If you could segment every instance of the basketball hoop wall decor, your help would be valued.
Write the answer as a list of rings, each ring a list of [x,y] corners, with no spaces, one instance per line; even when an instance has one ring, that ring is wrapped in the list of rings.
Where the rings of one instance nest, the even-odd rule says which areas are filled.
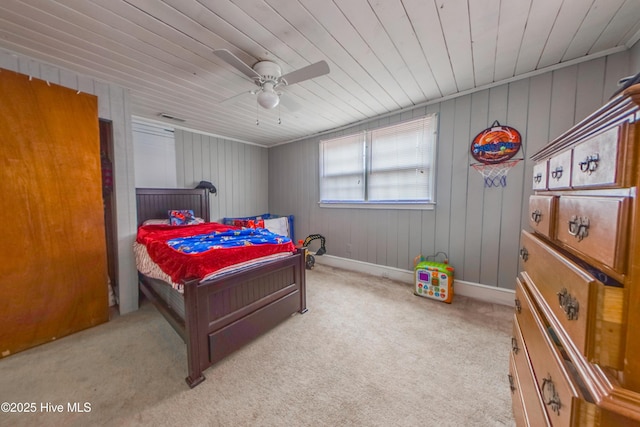
[[[471,146],[471,153],[475,160],[484,164],[492,164],[504,162],[515,156],[521,147],[521,135],[516,129],[509,126],[502,126],[496,119],[491,127],[484,130],[477,135],[473,140]]]
[[[491,127],[484,130],[477,135],[472,141],[470,149],[471,154],[478,163],[470,164],[473,168],[483,175],[485,182],[485,187],[506,187],[506,175],[510,169],[523,159],[512,159],[521,149],[522,141],[520,133],[513,127],[501,125],[496,119]]]

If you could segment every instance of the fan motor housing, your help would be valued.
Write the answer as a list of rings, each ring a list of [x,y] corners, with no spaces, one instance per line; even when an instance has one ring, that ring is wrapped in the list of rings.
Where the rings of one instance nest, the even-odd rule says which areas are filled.
[[[281,69],[279,65],[270,61],[260,61],[253,66],[253,70],[262,76],[263,81],[272,81],[276,84],[281,76]]]

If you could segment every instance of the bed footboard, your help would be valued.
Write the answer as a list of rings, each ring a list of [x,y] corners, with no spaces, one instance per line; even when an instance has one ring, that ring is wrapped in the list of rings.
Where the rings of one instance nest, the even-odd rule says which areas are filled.
[[[184,340],[187,346],[188,374],[186,381],[190,387],[194,387],[205,379],[203,371],[214,363],[275,326],[295,312],[306,313],[305,250],[300,248],[293,256],[277,260],[242,271],[199,283],[198,280],[185,281],[184,310],[176,311],[175,299],[167,303],[151,279],[140,274],[140,289],[154,304]],[[196,216],[210,222],[208,189],[145,189],[137,188],[136,193],[138,225],[149,219],[165,218],[169,209],[193,209]]]
[[[278,260],[244,271],[227,275],[217,279],[200,282],[194,280],[185,282],[185,321],[188,362],[188,375],[185,382],[193,388],[205,379],[203,371],[210,366],[274,327],[296,312],[302,313],[306,312],[305,253],[302,249],[292,256]]]

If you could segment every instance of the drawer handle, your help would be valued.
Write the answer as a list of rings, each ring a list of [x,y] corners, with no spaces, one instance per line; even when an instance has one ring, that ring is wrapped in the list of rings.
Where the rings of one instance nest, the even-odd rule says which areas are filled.
[[[517,354],[519,350],[518,343],[517,344],[517,339],[514,337],[511,338],[512,352],[515,354]]]
[[[536,210],[531,213],[531,219],[537,224],[539,224],[542,218],[542,213],[541,211],[536,209]]]
[[[512,375],[510,374],[508,374],[508,378],[510,386],[510,389],[513,395],[514,391],[515,393],[516,388],[514,384],[514,379]]]
[[[539,183],[542,181],[542,173],[537,173],[533,178],[534,183],[538,184]]]
[[[527,262],[529,254],[528,253],[527,249],[524,247],[522,247],[519,252],[520,256],[524,262]]]
[[[517,313],[521,313],[522,309],[521,304],[518,298],[516,298],[515,301],[515,310]]]
[[[583,217],[572,215],[568,222],[568,233],[576,238],[580,241],[588,236],[589,222],[590,222],[588,217]]]
[[[559,304],[565,313],[568,320],[577,320],[579,311],[579,304],[578,300],[569,293],[566,288],[562,288],[557,294],[559,302]]]
[[[585,158],[585,160],[578,163],[581,171],[590,175],[593,172],[597,169],[599,160],[599,155],[597,152],[596,154],[590,155]]]
[[[560,413],[560,409],[562,406],[559,395],[558,395],[554,384],[549,373],[548,378],[544,378],[542,384],[542,396],[544,401],[546,405],[550,406],[552,411],[559,415]]]
[[[561,178],[563,173],[563,169],[562,166],[558,166],[555,170],[551,172],[551,177],[557,180],[561,180],[559,179]]]

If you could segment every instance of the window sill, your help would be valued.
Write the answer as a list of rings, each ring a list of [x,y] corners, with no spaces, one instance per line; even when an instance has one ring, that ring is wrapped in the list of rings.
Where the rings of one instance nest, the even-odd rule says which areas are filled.
[[[404,210],[435,210],[435,202],[425,202],[407,203],[397,202],[393,203],[373,202],[320,202],[318,203],[321,208],[336,208],[359,209],[381,209]]]

